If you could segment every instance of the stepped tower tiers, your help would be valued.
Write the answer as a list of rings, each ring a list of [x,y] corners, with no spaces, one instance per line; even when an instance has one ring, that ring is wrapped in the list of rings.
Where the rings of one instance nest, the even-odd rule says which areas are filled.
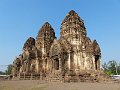
[[[35,47],[36,45],[37,49],[41,49],[43,54],[49,54],[49,52],[51,45],[53,42],[53,41],[56,37],[55,38],[55,33],[53,29],[49,23],[47,21],[42,27],[38,33],[38,36],[36,38],[36,42]]]
[[[80,42],[81,44],[82,42],[82,40],[83,42],[86,36],[86,29],[84,25],[83,21],[78,15],[75,11],[71,10],[65,18],[62,23],[61,30],[61,37],[63,37],[67,39],[71,44],[76,44],[79,40]],[[76,40],[73,40],[74,39]],[[72,41],[74,42],[71,42]]]
[[[38,59],[40,63],[40,67],[43,69],[41,71],[47,72],[48,68],[49,68],[49,64],[50,60],[49,55],[50,49],[53,42],[56,37],[55,38],[55,34],[54,30],[51,25],[47,22],[46,22],[39,31],[38,34],[37,38],[36,36],[36,41],[35,46],[37,47],[38,55]],[[41,52],[42,53],[42,57],[39,58],[39,52]]]
[[[13,67],[12,72],[13,70],[13,75],[22,74],[22,75],[27,74],[41,74],[38,76],[41,76],[47,79],[50,78],[60,78],[64,77],[64,81],[66,77],[68,79],[67,75],[70,76],[69,79],[74,79],[74,77],[75,75],[77,79],[79,78],[80,79],[81,78],[81,74],[82,72],[84,73],[89,72],[90,75],[92,73],[90,72],[95,72],[100,70],[100,66],[101,52],[99,45],[96,40],[92,41],[91,40],[88,36],[87,38],[87,32],[83,21],[78,15],[75,11],[71,10],[67,15],[63,21],[61,25],[60,39],[58,41],[56,38],[54,30],[51,25],[47,22],[41,27],[36,38],[36,41],[34,38],[30,37],[25,43],[23,47],[23,52],[15,59],[13,63]]]
[[[95,41],[92,42],[88,36],[87,38],[87,35],[86,28],[85,28],[83,20],[81,19],[75,11],[71,10],[68,14],[63,21],[61,25],[61,36],[59,41],[62,43],[63,43],[68,42],[66,43],[70,45],[69,46],[70,48],[63,52],[66,52],[68,56],[65,61],[67,61],[67,64],[66,65],[68,68],[69,69],[80,71],[81,70],[99,70],[100,68],[100,59],[101,53],[98,43]],[[64,46],[62,47],[66,47],[63,45],[66,45],[66,44],[61,44]],[[63,41],[65,42],[62,42]],[[64,55],[63,56],[64,58]]]

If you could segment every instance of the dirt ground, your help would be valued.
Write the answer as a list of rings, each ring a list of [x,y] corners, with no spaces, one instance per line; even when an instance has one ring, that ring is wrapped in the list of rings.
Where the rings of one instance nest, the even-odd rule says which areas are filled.
[[[27,81],[23,80],[24,81],[20,80],[22,81],[0,81],[0,90],[120,90],[120,82],[119,84],[117,83],[84,83],[86,82],[82,83],[80,82],[78,83],[68,83],[52,82],[39,81],[35,80],[25,80]]]

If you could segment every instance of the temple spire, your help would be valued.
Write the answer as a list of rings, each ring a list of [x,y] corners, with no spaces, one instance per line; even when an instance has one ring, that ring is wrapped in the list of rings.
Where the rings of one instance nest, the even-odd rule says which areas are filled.
[[[27,47],[27,49],[32,47],[35,46],[35,39],[33,37],[29,37],[24,44],[23,49],[26,49]]]
[[[54,30],[51,25],[47,22],[45,22],[39,31],[37,36],[36,39],[36,44],[35,44],[37,48],[44,47],[48,44],[48,45],[52,45],[51,44],[56,37],[55,38],[55,34]]]
[[[83,36],[83,33],[86,37],[87,31],[86,33],[86,28],[85,28],[83,20],[81,19],[77,13],[73,10],[71,10],[66,16],[61,25],[61,36],[64,36],[72,34],[78,34],[79,32],[79,36],[81,32]]]
[[[75,20],[78,19],[78,20],[83,22],[83,21],[79,16],[74,10],[71,10],[66,16],[62,23],[63,25],[63,23],[71,20]]]
[[[42,33],[42,32],[46,32],[46,30],[54,31],[52,27],[49,22],[45,22],[41,28],[40,29],[38,33],[38,35]]]

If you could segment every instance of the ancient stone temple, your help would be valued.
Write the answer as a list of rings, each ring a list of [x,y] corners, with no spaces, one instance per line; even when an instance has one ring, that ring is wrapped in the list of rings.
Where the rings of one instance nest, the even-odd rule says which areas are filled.
[[[51,25],[47,22],[43,25],[39,31],[37,36],[36,39],[35,39],[31,37],[26,41],[23,47],[23,53],[21,54],[14,60],[13,65],[13,75],[16,76],[19,74],[39,74],[43,76],[41,77],[47,78],[58,77],[62,79],[63,78],[69,77],[69,79],[71,79],[76,76],[76,77],[80,79],[80,75],[83,73],[88,73],[90,74],[92,72],[100,71],[100,65],[101,51],[99,46],[96,40],[92,41],[90,39],[87,35],[87,32],[83,21],[78,15],[75,11],[71,10],[67,15],[63,21],[61,25],[60,38],[59,40],[56,38],[54,30]]]

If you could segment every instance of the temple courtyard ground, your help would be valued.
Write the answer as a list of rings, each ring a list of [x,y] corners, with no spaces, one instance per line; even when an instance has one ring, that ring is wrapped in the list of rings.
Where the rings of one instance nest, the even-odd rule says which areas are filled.
[[[8,81],[0,81],[0,90],[120,90],[120,83],[91,83],[85,82],[81,83],[83,82],[72,83],[68,83],[54,82],[48,82],[37,80],[22,80],[10,81],[6,80]]]

